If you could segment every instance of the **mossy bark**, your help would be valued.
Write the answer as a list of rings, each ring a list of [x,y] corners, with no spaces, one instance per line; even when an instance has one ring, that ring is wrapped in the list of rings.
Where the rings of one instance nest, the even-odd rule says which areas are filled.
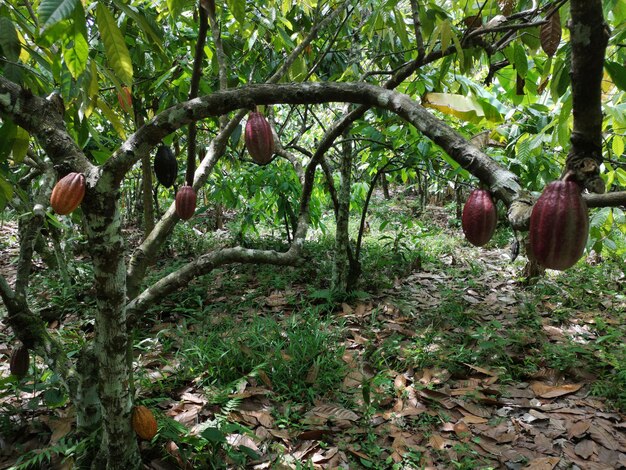
[[[351,193],[352,171],[353,155],[351,143],[346,140],[342,145],[342,156],[340,166],[340,185],[338,193],[338,203],[336,221],[334,260],[332,280],[332,290],[338,293],[346,293],[348,289],[349,255],[349,225]]]
[[[126,268],[124,258],[124,243],[121,231],[121,219],[118,205],[119,193],[108,174],[103,174],[95,188],[88,192],[83,203],[86,230],[94,266],[94,283],[97,307],[95,317],[95,328],[97,332],[94,345],[94,352],[98,369],[98,386],[102,417],[102,437],[100,451],[97,458],[92,465],[93,469],[123,470],[132,470],[141,466],[136,438],[131,426],[131,412],[133,400],[130,383],[131,377],[129,364],[126,359],[129,339],[126,311]]]

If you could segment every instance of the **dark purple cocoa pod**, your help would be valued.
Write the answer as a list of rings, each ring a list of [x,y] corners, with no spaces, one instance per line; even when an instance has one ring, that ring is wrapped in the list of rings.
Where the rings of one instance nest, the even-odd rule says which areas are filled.
[[[177,177],[178,169],[177,161],[171,149],[166,146],[160,146],[157,150],[154,162],[154,171],[158,181],[164,186],[168,188],[173,185]]]
[[[252,158],[257,164],[264,165],[271,161],[274,151],[274,141],[271,126],[265,117],[260,112],[251,112],[248,117],[245,130],[245,145]]]
[[[24,377],[28,373],[30,356],[27,348],[22,345],[14,350],[11,357],[10,364],[10,372],[17,377],[20,378]]]
[[[577,183],[570,181],[556,181],[547,185],[532,209],[530,224],[530,247],[537,262],[546,268],[558,270],[565,270],[572,266],[580,259],[583,254],[589,231],[589,220],[587,206],[581,195],[580,188]]]
[[[188,220],[194,215],[196,207],[196,192],[191,186],[185,185],[178,189],[175,202],[176,206],[176,212],[179,217],[184,220]]]
[[[497,220],[497,210],[489,191],[482,189],[475,189],[471,193],[464,207],[462,215],[462,226],[466,239],[475,246],[482,246],[489,242],[495,231]]]

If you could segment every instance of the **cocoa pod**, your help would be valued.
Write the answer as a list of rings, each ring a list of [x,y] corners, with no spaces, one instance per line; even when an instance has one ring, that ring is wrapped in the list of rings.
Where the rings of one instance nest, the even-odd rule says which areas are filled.
[[[176,212],[179,217],[184,220],[188,220],[194,215],[196,207],[196,193],[194,189],[190,186],[184,185],[177,191],[175,202]]]
[[[271,127],[269,123],[262,113],[256,112],[250,112],[246,125],[244,138],[246,147],[252,158],[258,165],[265,165],[271,161],[274,151],[274,140]]]
[[[157,433],[157,422],[152,412],[146,407],[142,405],[138,405],[133,408],[131,421],[133,429],[140,438],[146,440],[151,440]]]
[[[547,185],[534,206],[531,214],[529,239],[532,253],[537,262],[546,268],[558,270],[565,270],[572,266],[580,259],[583,254],[589,231],[589,223],[588,210],[585,202],[581,195],[580,187],[574,181],[556,181]]]
[[[475,189],[470,193],[469,197],[464,206],[462,216],[462,228],[466,238],[469,242],[476,246],[483,246],[491,239],[495,231],[497,223],[497,210],[489,191],[482,189]]]
[[[51,206],[55,212],[61,215],[67,215],[77,208],[83,200],[86,190],[85,177],[79,173],[70,173],[57,182],[53,189],[50,200]]]
[[[11,357],[10,364],[10,372],[17,377],[20,378],[24,377],[28,373],[30,357],[28,349],[22,345],[14,350]]]
[[[178,164],[173,152],[169,147],[162,145],[157,150],[154,162],[154,171],[158,181],[164,186],[168,188],[172,186],[176,179],[178,171]]]

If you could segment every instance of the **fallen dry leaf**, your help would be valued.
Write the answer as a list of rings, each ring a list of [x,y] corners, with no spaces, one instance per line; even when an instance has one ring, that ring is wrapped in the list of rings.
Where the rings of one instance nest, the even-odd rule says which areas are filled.
[[[356,421],[360,418],[357,414],[352,411],[339,406],[333,405],[321,405],[313,408],[306,414],[309,415],[313,414],[319,417],[329,419],[327,418],[331,418],[352,421]]]
[[[623,450],[613,436],[612,436],[605,430],[598,426],[592,426],[589,431],[592,438],[598,443],[610,450]]]
[[[589,459],[596,451],[596,446],[595,442],[589,439],[584,439],[576,444],[574,450],[576,454],[585,459]]]
[[[570,440],[575,437],[577,438],[582,436],[587,432],[591,425],[590,421],[578,421],[571,426],[568,431],[568,437]]]
[[[551,470],[562,460],[558,457],[544,457],[542,458],[537,458],[530,461],[524,468],[526,470]]]
[[[555,386],[552,386],[543,382],[531,382],[531,388],[536,396],[543,398],[554,398],[573,393],[579,390],[584,384],[567,384]]]
[[[428,442],[428,446],[438,450],[442,450],[445,448],[446,444],[447,441],[441,435],[437,434],[432,434],[429,439]]]

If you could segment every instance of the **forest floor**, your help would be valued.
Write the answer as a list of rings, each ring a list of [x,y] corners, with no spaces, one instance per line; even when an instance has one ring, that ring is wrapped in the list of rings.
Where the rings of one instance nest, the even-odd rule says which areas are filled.
[[[138,401],[156,411],[160,432],[153,441],[140,443],[147,469],[229,468],[280,469],[314,468],[439,469],[626,469],[626,279],[623,265],[616,262],[582,262],[564,274],[551,271],[531,283],[522,278],[523,260],[511,261],[506,233],[479,250],[464,241],[457,221],[442,207],[426,207],[419,223],[406,230],[402,224],[386,223],[384,229],[376,229],[384,214],[409,211],[380,202],[363,253],[364,276],[358,292],[339,301],[329,290],[330,242],[309,244],[309,261],[297,269],[237,265],[213,271],[149,311],[136,332],[135,365]],[[34,468],[67,468],[78,443],[72,440],[73,411],[54,378],[39,362],[23,383],[7,377],[12,333],[3,325],[0,332],[0,407],[4,413],[0,428],[0,469],[11,467],[19,457],[45,455]],[[52,333],[70,342],[93,336],[93,328],[82,312],[90,303],[89,295],[70,292],[53,291],[55,281],[48,277],[39,284],[39,295],[65,311],[49,324]],[[158,269],[166,270],[190,257],[200,241],[188,228],[178,233]],[[3,261],[15,247],[14,242],[0,246]],[[90,274],[76,266],[77,283]]]

